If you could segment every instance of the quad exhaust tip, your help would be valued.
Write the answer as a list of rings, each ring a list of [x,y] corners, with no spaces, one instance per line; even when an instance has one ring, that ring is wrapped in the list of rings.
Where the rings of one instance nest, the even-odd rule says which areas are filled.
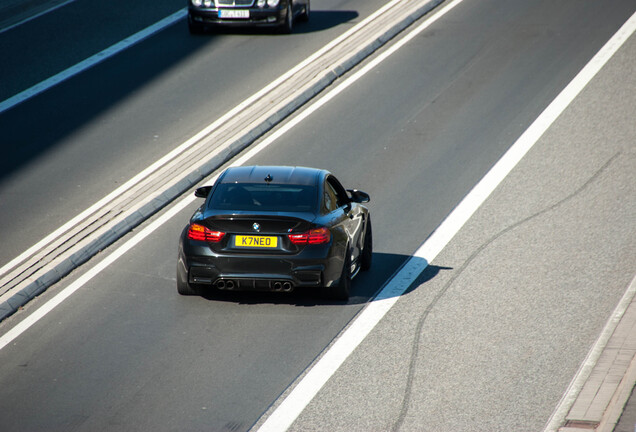
[[[289,292],[293,291],[294,287],[292,283],[288,281],[274,281],[271,286],[271,290],[278,292]],[[215,287],[220,290],[233,290],[238,286],[234,280],[218,279],[214,284]]]
[[[293,286],[291,282],[285,281],[277,281],[273,283],[272,287],[274,291],[277,291],[290,292],[293,290]]]
[[[236,287],[234,281],[230,280],[225,280],[221,279],[217,281],[215,285],[217,289],[224,290],[232,290]]]

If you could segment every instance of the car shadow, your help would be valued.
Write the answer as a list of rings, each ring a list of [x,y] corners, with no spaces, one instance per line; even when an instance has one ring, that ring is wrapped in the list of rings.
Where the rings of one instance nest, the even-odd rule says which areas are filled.
[[[419,275],[406,286],[396,286],[394,292],[397,294],[384,293],[383,298],[410,293],[435,277],[443,270],[451,270],[452,268],[427,264],[424,259],[397,254],[381,253],[373,253],[373,265],[369,271],[361,272],[353,279],[351,295],[348,301],[338,301],[325,298],[318,292],[308,289],[302,289],[287,293],[261,292],[251,292],[245,291],[239,292],[221,291],[212,289],[201,296],[210,301],[226,302],[249,305],[262,304],[277,304],[304,307],[327,306],[331,305],[336,306],[365,304],[373,300],[380,292],[393,278],[406,262],[410,258],[416,261],[410,263],[424,269]]]
[[[292,34],[305,34],[323,31],[354,20],[360,16],[357,11],[342,11],[320,10],[318,11],[312,10],[310,20],[305,22],[297,20],[294,23]],[[192,36],[195,37],[205,37],[213,34],[268,35],[291,36],[282,34],[275,28],[265,27],[226,27],[221,26],[208,28],[203,34]]]
[[[326,30],[339,25],[348,23],[358,18],[359,15],[357,11],[316,11],[312,10],[310,20],[306,22],[295,22],[292,34],[296,33],[298,34],[311,33]]]

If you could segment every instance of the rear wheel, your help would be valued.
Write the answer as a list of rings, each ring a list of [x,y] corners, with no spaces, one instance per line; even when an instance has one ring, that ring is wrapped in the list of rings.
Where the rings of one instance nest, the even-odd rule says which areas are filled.
[[[343,269],[339,280],[337,284],[332,286],[325,289],[325,293],[328,298],[335,300],[348,300],[350,295],[351,279],[351,269],[350,252],[348,249],[346,253]]]
[[[368,217],[362,254],[361,263],[361,269],[364,271],[369,270],[372,264],[373,249],[372,230],[371,219]]]
[[[188,296],[199,295],[200,291],[197,285],[190,284],[188,281],[187,274],[181,265],[177,264],[177,290],[180,295],[184,295]]]

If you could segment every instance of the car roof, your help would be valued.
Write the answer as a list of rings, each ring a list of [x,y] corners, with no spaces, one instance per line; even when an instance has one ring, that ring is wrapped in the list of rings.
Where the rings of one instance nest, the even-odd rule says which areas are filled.
[[[263,183],[267,181],[272,184],[280,184],[309,185],[314,186],[318,185],[320,179],[327,175],[327,171],[313,168],[284,166],[240,166],[238,167],[230,167],[223,173],[219,180],[220,183]]]

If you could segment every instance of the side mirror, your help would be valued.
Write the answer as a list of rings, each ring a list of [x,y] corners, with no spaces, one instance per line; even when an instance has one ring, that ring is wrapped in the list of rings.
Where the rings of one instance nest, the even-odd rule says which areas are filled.
[[[360,191],[356,189],[349,189],[346,191],[350,194],[352,202],[361,203],[366,203],[370,201],[370,196],[366,193],[362,191]]]
[[[212,188],[212,186],[202,186],[204,187],[200,187],[195,190],[195,196],[199,198],[207,198]]]

